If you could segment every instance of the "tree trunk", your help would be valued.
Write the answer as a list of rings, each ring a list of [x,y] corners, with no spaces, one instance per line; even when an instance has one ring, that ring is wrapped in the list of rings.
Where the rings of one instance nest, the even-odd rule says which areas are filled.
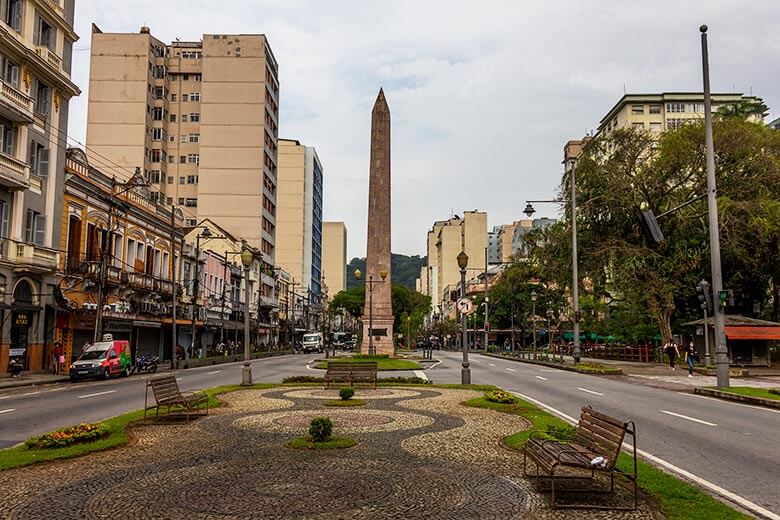
[[[773,277],[772,282],[773,306],[772,317],[772,321],[780,322],[780,284],[777,279],[778,278]]]
[[[662,297],[662,301],[651,301],[649,305],[651,314],[652,314],[659,328],[663,344],[671,342],[673,338],[671,326],[671,319],[675,310],[673,293],[668,293]]]

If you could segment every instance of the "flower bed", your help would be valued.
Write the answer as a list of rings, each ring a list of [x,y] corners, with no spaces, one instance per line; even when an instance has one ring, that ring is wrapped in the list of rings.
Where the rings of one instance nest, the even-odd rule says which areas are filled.
[[[39,449],[60,448],[69,446],[74,444],[90,442],[98,439],[106,435],[110,432],[110,427],[103,423],[81,423],[81,424],[58,430],[37,437],[33,437],[25,441],[25,446],[29,449]]]

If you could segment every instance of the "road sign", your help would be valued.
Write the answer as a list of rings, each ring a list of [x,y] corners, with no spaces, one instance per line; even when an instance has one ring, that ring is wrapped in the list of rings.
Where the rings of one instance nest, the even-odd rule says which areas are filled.
[[[472,301],[468,298],[464,297],[457,301],[457,307],[458,311],[462,314],[469,314],[473,313],[475,309]]]

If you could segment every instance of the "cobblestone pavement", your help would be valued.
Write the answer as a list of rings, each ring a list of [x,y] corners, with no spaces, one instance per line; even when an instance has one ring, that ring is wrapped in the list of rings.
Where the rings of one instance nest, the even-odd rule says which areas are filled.
[[[325,409],[321,394],[306,394],[313,389],[274,389],[233,392],[222,397],[227,404],[207,417],[188,424],[152,424],[133,428],[134,442],[128,446],[71,460],[0,472],[0,518],[25,519],[230,519],[271,518],[349,519],[443,519],[578,518],[654,518],[654,513],[646,502],[636,512],[554,511],[549,508],[547,495],[538,493],[529,480],[522,477],[522,455],[500,445],[500,438],[529,426],[520,418],[458,404],[481,394],[472,391],[432,389],[419,390],[393,389],[388,396],[385,389],[361,409]],[[318,415],[334,418],[334,434],[351,436],[360,444],[347,450],[304,451],[285,448],[284,442],[306,431],[308,419]],[[357,390],[356,397],[367,398],[371,391]],[[616,499],[625,500],[624,491]]]

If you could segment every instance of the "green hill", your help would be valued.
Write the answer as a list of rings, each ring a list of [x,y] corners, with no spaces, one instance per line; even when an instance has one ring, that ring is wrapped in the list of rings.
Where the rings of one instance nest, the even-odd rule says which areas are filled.
[[[419,275],[421,267],[427,262],[427,257],[421,257],[417,255],[411,256],[393,253],[391,260],[391,274],[393,283],[404,286],[415,291],[415,283]],[[347,266],[347,290],[360,285],[355,279],[353,274],[355,269],[359,269],[365,274],[365,258],[353,258]]]

